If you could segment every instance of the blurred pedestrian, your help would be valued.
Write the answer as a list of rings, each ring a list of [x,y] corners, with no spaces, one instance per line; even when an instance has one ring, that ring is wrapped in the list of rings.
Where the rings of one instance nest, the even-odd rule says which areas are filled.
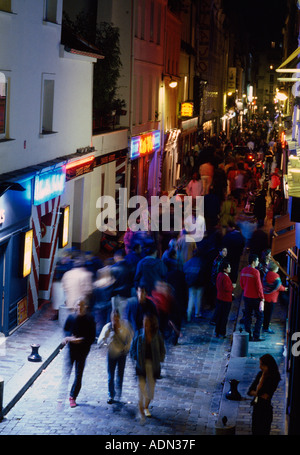
[[[183,229],[177,241],[177,253],[179,261],[182,266],[189,260],[193,257],[193,251],[197,248],[196,243],[192,236],[188,234],[188,232],[184,229]]]
[[[205,195],[209,193],[210,188],[212,184],[214,173],[214,168],[213,164],[207,161],[208,162],[203,162],[199,167],[199,172],[203,186],[203,195]]]
[[[110,266],[106,266],[98,270],[97,274],[98,278],[93,284],[93,290],[91,300],[91,310],[95,320],[96,326],[96,334],[98,337],[103,327],[103,326],[109,322],[112,308],[112,303],[111,301],[113,294],[115,279],[112,275]]]
[[[169,322],[173,330],[171,337],[171,341],[173,345],[176,345],[181,334],[181,326],[186,314],[188,298],[188,287],[186,283],[185,276],[184,272],[177,268],[168,271],[166,278],[167,283],[170,285],[173,293],[173,298],[170,317]]]
[[[273,418],[273,408],[271,402],[273,395],[277,388],[281,378],[277,364],[273,356],[269,354],[264,354],[260,359],[259,367],[261,371],[256,376],[248,390],[248,395],[253,397],[251,404],[253,406],[252,419],[252,435],[269,435],[271,430],[271,426]]]
[[[233,195],[229,194],[226,199],[222,204],[220,214],[220,224],[222,228],[223,234],[224,235],[225,235],[227,227],[228,227],[229,223],[234,223],[236,214],[237,214],[237,207]]]
[[[264,225],[264,221],[266,216],[266,192],[265,190],[261,190],[258,195],[255,199],[254,204],[254,208],[253,213],[257,220],[258,224],[258,228],[262,227]]]
[[[117,401],[121,399],[124,373],[127,355],[130,349],[133,333],[127,322],[121,319],[119,311],[116,309],[111,312],[111,321],[104,326],[99,336],[97,343],[99,347],[107,345],[107,361],[108,383],[108,397],[107,404],[113,404],[115,396],[117,396]],[[116,388],[115,385],[115,372],[117,368]]]
[[[264,276],[268,271],[268,265],[270,262],[272,257],[271,256],[271,249],[267,248],[268,249],[263,250],[258,267],[257,267],[260,273],[261,279],[262,281]]]
[[[269,236],[267,232],[261,227],[260,228],[258,227],[253,233],[251,238],[248,244],[249,248],[249,253],[254,254],[256,254],[259,258],[261,257],[264,250],[269,249],[270,244],[269,240]]]
[[[168,283],[159,280],[156,284],[155,288],[152,292],[150,298],[154,303],[156,307],[158,315],[159,325],[159,329],[165,340],[170,335],[171,331],[169,324],[169,320],[171,312],[173,301],[173,295],[170,287]]]
[[[161,258],[167,269],[167,271],[173,270],[178,268],[182,268],[178,258],[177,251],[177,242],[175,238],[174,238],[169,241],[168,247],[164,252]]]
[[[132,287],[134,287],[133,284],[138,262],[142,259],[142,248],[140,243],[138,242],[134,242],[132,246],[132,250],[128,253],[125,256],[125,260],[128,265],[130,272],[130,282]]]
[[[240,231],[234,223],[230,222],[228,224],[227,231],[225,235],[222,240],[222,246],[227,249],[227,253],[226,260],[230,263],[231,269],[230,277],[234,287],[236,286],[239,271],[240,259],[243,253],[245,242],[243,237]]]
[[[244,317],[245,329],[249,334],[249,341],[263,341],[260,337],[260,333],[263,320],[264,294],[259,272],[256,268],[259,263],[259,259],[257,255],[253,254],[249,254],[248,262],[248,266],[243,268],[240,275],[240,285],[242,289],[245,307],[245,315]],[[256,320],[253,332],[253,337],[251,332],[252,316],[253,312]]]
[[[148,250],[148,255],[139,261],[136,272],[134,281],[135,289],[139,286],[145,288],[148,295],[150,296],[155,287],[156,282],[160,280],[164,281],[167,271],[167,270],[162,260],[157,257],[157,248],[155,244],[151,243]]]
[[[203,191],[203,184],[197,172],[194,172],[192,178],[186,187],[186,191],[187,195],[192,197],[193,208],[194,207],[196,206],[196,198],[197,196],[201,196],[204,194]]]
[[[273,204],[274,203],[275,191],[278,189],[280,189],[281,183],[280,175],[279,174],[279,169],[276,167],[274,171],[271,175],[270,178],[269,187],[269,191],[271,199],[271,203]]]
[[[216,282],[217,293],[215,321],[216,321],[215,334],[217,338],[226,338],[226,328],[231,307],[232,301],[232,297],[233,287],[232,282],[229,276],[231,269],[231,267],[228,261],[223,261]]]
[[[51,318],[52,321],[58,320],[59,314],[59,307],[65,305],[65,294],[62,282],[63,275],[69,270],[73,267],[73,262],[70,254],[67,252],[64,256],[58,259],[55,267],[51,292],[51,301],[53,314]]]
[[[123,313],[127,303],[127,299],[132,296],[131,295],[133,283],[131,280],[131,271],[125,258],[125,250],[120,249],[115,252],[114,257],[114,263],[111,267],[111,273],[115,280],[113,287],[112,306],[113,309],[118,309],[120,313],[121,317],[123,317]]]
[[[94,319],[88,310],[88,302],[83,298],[81,298],[76,301],[75,307],[75,313],[69,315],[64,326],[65,337],[62,342],[63,345],[67,345],[65,352],[64,371],[60,391],[60,397],[62,400],[65,388],[67,386],[72,370],[74,364],[75,366],[75,377],[71,388],[69,400],[71,408],[76,407],[76,400],[81,388],[83,375],[86,359],[89,353],[91,345],[95,342],[96,331]]]
[[[143,320],[143,329],[136,334],[131,344],[130,355],[135,363],[136,373],[139,383],[139,411],[141,420],[143,421],[145,416],[150,418],[149,403],[153,400],[154,396],[156,380],[160,378],[161,372],[161,362],[164,362],[166,351],[164,341],[162,336],[159,331],[158,320],[154,315],[146,315]]]
[[[93,287],[93,276],[92,272],[87,271],[84,265],[84,261],[80,256],[73,261],[73,268],[64,273],[62,280],[62,284],[64,289],[66,299],[65,301],[66,305],[70,310],[74,310],[76,304],[78,299],[78,296],[82,296],[84,298],[89,299],[92,293]]]
[[[210,280],[211,297],[214,308],[216,305],[216,300],[217,292],[216,283],[217,277],[221,269],[222,265],[226,258],[228,253],[227,248],[224,247],[220,249],[218,254],[215,258],[212,265]],[[215,310],[211,319],[210,323],[211,325],[215,325],[216,319],[216,307]]]
[[[129,322],[134,332],[136,332],[143,327],[143,319],[146,314],[153,314],[158,317],[157,309],[153,301],[147,295],[146,289],[142,286],[138,286],[136,293],[137,295],[128,299],[124,314],[124,318]]]
[[[271,319],[274,306],[277,303],[280,292],[289,290],[288,288],[283,286],[279,274],[277,273],[279,269],[278,265],[271,261],[268,265],[268,269],[267,273],[263,276],[263,281],[264,300],[265,298],[264,307],[264,311],[263,330],[264,332],[273,334],[274,332],[269,326]]]
[[[202,316],[201,310],[202,306],[202,298],[204,290],[204,261],[199,250],[197,248],[194,253],[192,258],[184,264],[185,281],[189,289],[189,295],[187,311],[187,322],[191,322],[193,311],[196,319]]]

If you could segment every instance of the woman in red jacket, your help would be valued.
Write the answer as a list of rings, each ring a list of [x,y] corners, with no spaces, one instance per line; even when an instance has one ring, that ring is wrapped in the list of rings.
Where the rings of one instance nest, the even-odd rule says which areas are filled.
[[[273,261],[268,264],[268,269],[267,273],[263,276],[263,282],[264,300],[265,298],[264,306],[264,310],[263,331],[267,333],[275,333],[269,327],[270,322],[275,302],[277,304],[279,293],[283,291],[289,290],[285,287],[282,284],[279,274],[277,273],[279,268]]]
[[[229,313],[231,308],[232,300],[233,287],[232,282],[229,276],[231,269],[229,262],[225,261],[222,264],[221,269],[217,277],[216,284],[217,291],[216,308],[216,313],[215,317],[216,323],[215,330],[215,334],[217,338],[226,338],[226,329]]]

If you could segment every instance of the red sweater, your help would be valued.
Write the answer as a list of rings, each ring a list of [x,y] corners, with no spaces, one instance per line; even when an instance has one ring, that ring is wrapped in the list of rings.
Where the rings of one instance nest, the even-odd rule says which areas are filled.
[[[217,276],[216,284],[217,290],[217,299],[223,301],[228,302],[232,302],[232,298],[233,286],[230,278],[226,273],[220,272]]]
[[[241,272],[240,279],[240,283],[241,287],[244,292],[244,296],[250,298],[258,298],[262,300],[264,299],[263,287],[261,282],[259,270],[256,269],[250,266],[246,266],[248,267],[243,268]]]
[[[280,291],[285,291],[285,287],[282,284],[279,274],[276,273],[271,271],[268,271],[264,277],[263,281],[264,297],[266,302],[271,302],[275,303],[277,302]]]

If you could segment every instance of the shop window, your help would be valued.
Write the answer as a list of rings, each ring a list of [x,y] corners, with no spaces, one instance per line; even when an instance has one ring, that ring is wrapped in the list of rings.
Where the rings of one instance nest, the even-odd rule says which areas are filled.
[[[4,73],[0,72],[0,139],[2,139],[6,137],[7,124],[7,81]]]
[[[57,0],[45,0],[44,9],[44,21],[48,22],[57,23]]]
[[[157,44],[159,45],[161,41],[161,9],[160,5],[157,9],[158,13],[157,26]]]
[[[54,93],[55,81],[53,76],[48,74],[43,74],[42,81],[42,96],[41,119],[41,125],[40,134],[48,134],[53,133],[53,123],[54,101]]]
[[[150,10],[150,41],[153,41],[154,39],[154,2],[153,0],[151,1]]]
[[[11,0],[0,0],[0,11],[11,12]]]
[[[145,38],[145,21],[146,9],[145,0],[141,0],[141,36],[140,36],[143,41]]]

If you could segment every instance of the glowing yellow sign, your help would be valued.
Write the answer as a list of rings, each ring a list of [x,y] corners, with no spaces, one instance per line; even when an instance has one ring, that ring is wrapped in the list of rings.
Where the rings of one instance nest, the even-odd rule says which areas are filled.
[[[191,102],[185,102],[181,104],[181,116],[184,117],[192,117],[193,115],[193,103]]]
[[[60,248],[64,248],[68,243],[69,237],[69,225],[70,209],[70,205],[61,208],[61,217],[59,245]]]
[[[64,247],[68,244],[69,230],[69,222],[70,206],[66,206],[63,213],[63,223],[62,242],[62,247]]]
[[[33,230],[31,229],[25,233],[24,246],[23,270],[23,277],[24,277],[28,276],[31,272],[32,255],[33,239]]]

